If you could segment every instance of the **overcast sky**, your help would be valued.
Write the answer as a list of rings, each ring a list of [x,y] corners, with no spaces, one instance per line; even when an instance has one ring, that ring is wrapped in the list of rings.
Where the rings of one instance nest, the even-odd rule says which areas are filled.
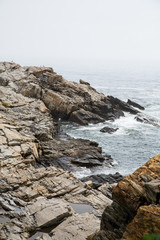
[[[14,61],[23,65],[46,65],[59,66],[85,65],[89,64],[95,66],[104,65],[109,62],[113,63],[122,61],[127,62],[156,62],[160,61],[160,0],[0,0],[0,53],[1,61]]]

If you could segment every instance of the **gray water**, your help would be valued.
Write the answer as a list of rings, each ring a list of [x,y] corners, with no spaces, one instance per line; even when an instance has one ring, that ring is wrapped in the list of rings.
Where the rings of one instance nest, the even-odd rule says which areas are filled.
[[[146,162],[152,157],[160,153],[160,128],[146,124],[137,122],[134,118],[135,116],[126,113],[124,118],[122,117],[114,122],[109,122],[86,126],[81,126],[68,124],[63,126],[64,131],[74,138],[83,138],[93,140],[99,143],[105,153],[110,154],[114,160],[114,166],[110,167],[98,167],[91,169],[83,167],[79,167],[77,171],[74,173],[77,177],[81,177],[93,174],[99,174],[103,173],[107,174],[112,173],[119,172],[123,175],[126,175],[132,172]],[[104,93],[106,96],[111,95],[125,101],[129,99],[135,101],[145,107],[144,113],[148,114],[153,117],[160,118],[160,95],[159,91],[160,87],[160,68],[154,68],[138,69],[131,68],[133,69],[110,69],[103,71],[96,72],[94,71],[61,71],[61,73],[67,80],[76,81],[76,83],[80,79],[87,81],[100,92]],[[113,134],[103,133],[99,130],[105,126],[116,127],[120,129]]]

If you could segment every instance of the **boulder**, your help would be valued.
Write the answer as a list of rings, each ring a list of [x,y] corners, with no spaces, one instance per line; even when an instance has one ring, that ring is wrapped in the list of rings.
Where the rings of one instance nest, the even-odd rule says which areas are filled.
[[[117,131],[119,128],[115,128],[105,127],[101,129],[100,132],[107,133],[111,134]]]

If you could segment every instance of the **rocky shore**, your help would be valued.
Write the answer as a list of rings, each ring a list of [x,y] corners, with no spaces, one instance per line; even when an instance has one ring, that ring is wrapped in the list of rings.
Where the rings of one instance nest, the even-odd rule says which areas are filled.
[[[81,166],[89,167],[109,165],[113,162],[111,156],[105,154],[96,142],[79,139],[73,139],[60,131],[59,127],[62,120],[73,122],[84,125],[112,120],[124,116],[124,112],[135,114],[135,118],[147,121],[147,116],[143,115],[138,109],[133,107],[133,102],[126,103],[116,98],[99,93],[86,82],[82,80],[78,83],[68,81],[54,72],[52,68],[40,67],[22,67],[16,63],[2,62],[0,66],[0,159],[1,163],[0,188],[0,240],[7,240],[43,239],[48,240],[66,239],[70,240],[75,239],[115,239],[119,238],[128,239],[142,239],[143,235],[154,232],[160,232],[158,220],[160,216],[159,204],[160,190],[160,157],[158,156],[152,159],[145,165],[132,174],[122,180],[122,176],[98,176],[95,183],[93,179],[87,179],[83,182],[76,178],[72,173],[77,168]],[[160,124],[149,118],[148,124]],[[143,222],[141,230],[138,221]],[[147,229],[150,220],[154,221]],[[132,238],[134,234],[138,238]]]

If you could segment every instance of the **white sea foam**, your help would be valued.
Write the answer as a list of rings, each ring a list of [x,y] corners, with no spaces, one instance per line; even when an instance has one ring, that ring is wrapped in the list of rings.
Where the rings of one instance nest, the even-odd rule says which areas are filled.
[[[93,174],[106,174],[119,172],[123,175],[127,175],[132,172],[146,162],[151,157],[159,153],[160,131],[158,127],[136,121],[135,116],[125,112],[125,116],[112,122],[107,121],[107,122],[98,124],[79,127],[78,125],[70,126],[72,125],[65,126],[65,132],[75,138],[84,138],[98,142],[104,153],[110,154],[114,160],[113,167],[94,167],[93,169],[85,168],[77,168],[75,174],[77,177],[81,177]],[[106,96],[111,95],[123,100],[130,99],[145,107],[144,113],[149,115],[158,119],[160,116],[160,106],[159,101],[160,97],[159,93],[160,79],[158,76],[156,79],[154,73],[151,81],[147,74],[140,78],[136,74],[131,77],[129,73],[127,76],[118,75],[115,77],[110,74],[108,75],[103,73],[99,74],[91,74],[83,73],[83,79],[88,81],[92,86],[94,85],[98,91],[103,92]],[[101,129],[106,126],[113,128],[120,128],[112,134],[104,133],[100,132]]]

